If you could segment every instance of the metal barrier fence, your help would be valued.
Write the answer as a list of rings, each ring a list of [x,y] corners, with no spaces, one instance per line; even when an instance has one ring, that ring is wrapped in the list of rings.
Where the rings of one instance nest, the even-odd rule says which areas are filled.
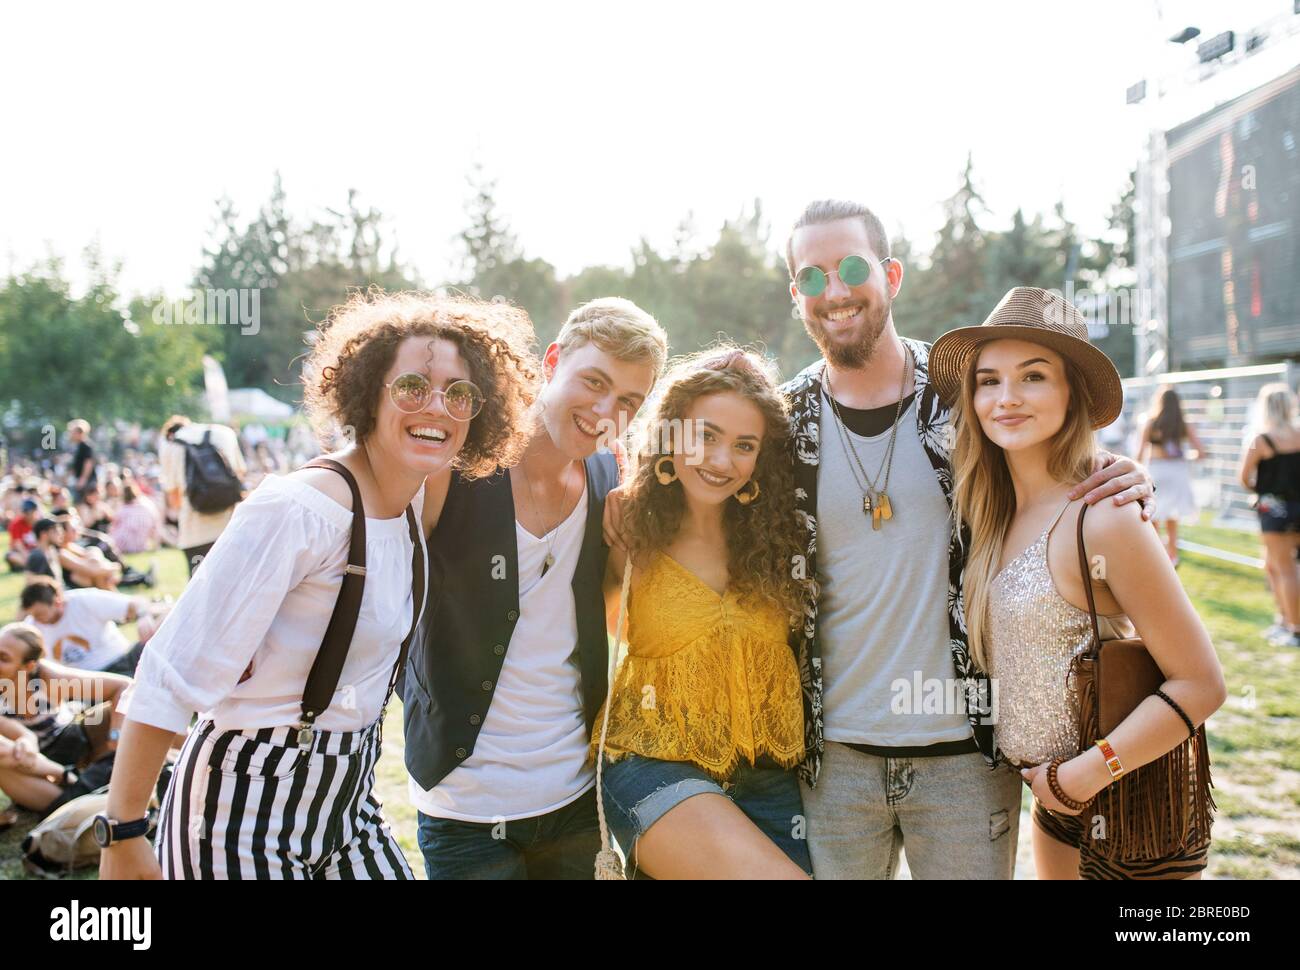
[[[1138,457],[1142,420],[1151,405],[1155,392],[1164,384],[1174,384],[1181,398],[1186,420],[1192,425],[1205,447],[1205,454],[1190,464],[1194,490],[1201,508],[1214,510],[1214,525],[1253,531],[1258,526],[1251,502],[1253,495],[1238,480],[1239,465],[1259,389],[1269,383],[1285,381],[1294,389],[1300,381],[1300,368],[1293,362],[1167,374],[1146,378],[1123,379],[1125,401],[1121,419],[1100,434],[1103,446]]]

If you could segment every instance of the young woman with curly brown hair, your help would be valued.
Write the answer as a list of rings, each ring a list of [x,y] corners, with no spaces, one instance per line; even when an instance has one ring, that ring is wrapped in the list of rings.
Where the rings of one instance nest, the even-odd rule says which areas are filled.
[[[804,586],[796,577],[797,543],[788,414],[765,362],[752,353],[725,346],[685,358],[672,369],[648,423],[634,474],[624,489],[623,530],[629,552],[611,551],[608,583],[612,601],[630,554],[632,566],[627,633],[628,650],[611,691],[602,782],[605,811],[633,874],[640,869],[653,878],[807,878],[812,866],[800,827],[803,807],[794,768],[804,757],[802,698],[798,670],[786,636],[803,607]],[[602,744],[599,719],[592,750]]]
[[[511,307],[411,293],[389,295],[372,290],[334,309],[320,331],[304,368],[306,406],[321,429],[332,424],[349,442],[327,464],[267,479],[243,502],[146,651],[129,698],[107,812],[96,829],[103,851],[101,878],[411,878],[410,869],[385,822],[373,789],[383,714],[422,605],[425,579],[424,482],[451,466],[477,477],[517,460],[525,443],[523,418],[532,402],[536,372],[532,327],[525,313]],[[143,836],[146,805],[174,733],[186,730],[195,711],[202,712],[178,760],[161,809],[156,858]],[[310,708],[308,682],[319,682],[317,659],[337,656],[320,711]],[[345,609],[341,594],[345,574],[364,576],[359,600]],[[350,641],[330,630],[346,614],[356,618]],[[364,510],[364,533],[354,530],[355,494]],[[323,642],[348,644],[341,655],[326,649]]]

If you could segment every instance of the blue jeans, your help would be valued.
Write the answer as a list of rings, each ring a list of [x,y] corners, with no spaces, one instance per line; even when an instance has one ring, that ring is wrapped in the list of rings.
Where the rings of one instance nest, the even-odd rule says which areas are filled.
[[[605,762],[602,784],[608,825],[626,859],[627,878],[648,878],[637,874],[635,859],[635,841],[668,811],[697,794],[714,793],[728,798],[798,866],[811,876],[813,870],[805,830],[802,800],[796,774],[762,757],[754,767],[743,762],[721,783],[692,763],[659,760],[628,753],[614,763]]]
[[[600,842],[594,787],[571,803],[545,815],[500,823],[478,823],[433,817],[418,812],[418,844],[424,858],[427,877],[431,880],[473,879],[586,880],[594,879],[594,865]]]
[[[990,770],[979,753],[915,758],[878,757],[827,739],[817,787],[801,786],[808,819],[809,848],[820,878],[893,880],[899,868],[900,850],[904,849],[912,879],[1013,879],[1023,783],[1018,772],[1006,765]]]

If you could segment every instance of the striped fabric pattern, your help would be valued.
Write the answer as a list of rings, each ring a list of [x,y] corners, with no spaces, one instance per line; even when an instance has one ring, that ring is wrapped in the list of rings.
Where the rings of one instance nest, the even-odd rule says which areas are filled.
[[[0,693],[0,716],[13,717],[36,736],[39,748],[43,753],[63,730],[73,723],[85,705],[76,701],[67,701],[57,707],[51,703],[49,690],[39,674],[27,681],[26,691],[28,695],[25,711],[20,712],[10,703],[9,692]]]
[[[1079,878],[1083,880],[1155,881],[1160,880],[1185,879],[1205,869],[1208,863],[1209,841],[1195,834],[1190,838],[1188,847],[1163,858],[1152,860],[1110,860],[1091,850],[1090,841],[1086,836],[1084,820],[1078,816],[1070,816],[1053,812],[1034,799],[1033,819],[1043,832],[1059,842],[1080,850]]]
[[[192,730],[182,750],[162,805],[156,849],[166,879],[413,879],[411,869],[383,817],[381,804],[373,794],[375,768],[381,749],[381,720],[358,732],[316,732],[310,749],[297,748],[295,727],[217,731],[212,721],[205,718]]]

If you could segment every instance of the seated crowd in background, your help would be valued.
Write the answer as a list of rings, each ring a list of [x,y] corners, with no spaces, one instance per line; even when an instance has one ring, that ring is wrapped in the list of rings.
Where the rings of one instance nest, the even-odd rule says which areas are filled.
[[[197,532],[186,489],[186,450],[160,437],[160,455],[127,449],[120,463],[103,461],[96,455],[88,423],[76,420],[68,426],[69,455],[63,462],[12,462],[0,480],[0,528],[9,534],[4,556],[10,572],[24,574],[16,620],[0,628],[0,790],[14,806],[46,815],[72,799],[105,787],[111,774],[120,719],[115,706],[134,674],[142,653],[169,606],[119,590],[156,585],[155,566],[142,573],[122,557],[166,547],[211,544],[230,513],[205,532]],[[242,479],[246,468],[234,433],[212,425],[225,463]],[[277,470],[263,443],[260,471]],[[0,829],[17,820],[12,809],[0,813]],[[128,637],[121,626],[136,623],[136,637]],[[173,417],[168,424],[189,425],[187,419]],[[190,425],[200,437],[210,426]]]

